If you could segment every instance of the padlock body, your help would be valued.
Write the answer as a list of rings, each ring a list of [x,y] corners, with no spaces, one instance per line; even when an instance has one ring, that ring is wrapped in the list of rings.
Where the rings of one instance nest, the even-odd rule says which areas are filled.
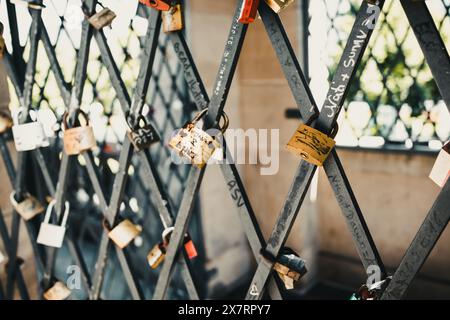
[[[80,127],[76,127],[64,130],[64,149],[67,155],[77,155],[85,151],[90,150],[96,147],[96,142],[92,127],[90,126],[82,126]]]
[[[66,230],[65,226],[54,225],[46,222],[42,222],[40,227],[37,239],[37,243],[50,247],[61,248],[63,243]]]
[[[43,212],[45,209],[37,199],[31,196],[27,196],[23,201],[17,204],[14,208],[21,217],[26,221],[30,220],[31,219],[37,215]]]
[[[435,182],[440,188],[444,187],[450,176],[450,142],[440,151],[429,176],[431,180]]]
[[[5,132],[10,129],[13,125],[13,122],[11,118],[7,116],[0,113],[0,134]]]
[[[105,27],[111,25],[112,21],[116,18],[116,14],[113,11],[108,8],[103,8],[102,10],[96,13],[88,19],[89,22],[95,29],[100,30]]]
[[[166,251],[163,244],[161,242],[160,244],[156,244],[152,249],[147,256],[147,260],[149,265],[152,269],[155,269],[161,264],[165,257]]]
[[[335,141],[323,133],[302,123],[296,131],[286,146],[287,149],[295,154],[301,156],[306,161],[317,166],[323,166],[324,161],[325,161],[335,145]]]
[[[179,155],[186,159],[199,168],[204,167],[213,154],[215,150],[220,149],[220,143],[204,131],[191,124],[184,128],[183,128],[169,141],[169,146],[179,153]]]
[[[45,300],[64,300],[68,298],[70,296],[71,292],[63,282],[59,281],[58,280],[51,288],[46,291],[45,291],[43,295]]]
[[[293,0],[265,0],[271,9],[277,13],[278,13],[282,10],[283,10],[295,1]]]
[[[157,10],[166,11],[170,9],[170,5],[166,2],[168,1],[160,0],[139,0],[139,2],[147,6]]]
[[[149,148],[153,144],[160,141],[160,137],[158,133],[155,128],[151,125],[147,125],[144,127],[135,129],[134,131],[128,131],[127,135],[136,150],[139,151]]]
[[[259,0],[245,0],[242,5],[240,14],[239,19],[238,21],[242,23],[247,24],[254,22],[256,18],[258,8],[259,4]]]
[[[38,148],[45,147],[49,146],[49,142],[48,138],[45,133],[43,126],[40,122],[34,121],[36,122],[31,122],[12,126],[12,131],[16,149],[17,151],[21,152],[34,150]]]
[[[184,247],[186,252],[189,259],[193,259],[198,256],[198,253],[195,246],[193,241],[191,240],[193,239],[188,238],[186,242],[185,240]]]
[[[162,14],[162,19],[163,31],[167,33],[167,32],[171,32],[178,31],[183,29],[183,18],[182,13],[181,6],[182,5],[178,4],[169,9],[168,11],[163,11]]]
[[[109,238],[120,248],[122,249],[129,245],[141,232],[141,229],[130,221],[126,219],[121,222],[114,228],[108,233]]]

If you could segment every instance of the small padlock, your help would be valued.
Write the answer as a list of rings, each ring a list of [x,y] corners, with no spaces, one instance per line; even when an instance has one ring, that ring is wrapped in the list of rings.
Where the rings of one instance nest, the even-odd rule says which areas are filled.
[[[194,244],[189,234],[187,233],[186,232],[184,239],[184,247],[189,259],[192,259],[198,256],[198,254]],[[162,235],[163,243],[165,247],[168,247],[170,241],[171,235],[174,231],[174,227],[168,227],[163,231]]]
[[[162,19],[163,31],[166,33],[171,32],[178,31],[183,29],[183,20],[182,9],[181,4],[176,4],[178,5],[173,6],[167,11],[163,11],[162,14]]]
[[[323,166],[324,162],[327,158],[335,145],[335,141],[330,137],[323,133],[303,123],[296,131],[286,146],[287,149],[295,154],[300,156],[306,161],[317,166]],[[335,134],[337,130],[334,130],[333,134]]]
[[[170,6],[168,2],[169,1],[157,0],[139,0],[139,2],[149,7],[157,10],[166,11],[170,10]]]
[[[253,23],[256,18],[259,4],[259,0],[245,0],[242,4],[238,22],[245,24]]]
[[[111,230],[109,231],[108,235],[111,240],[121,249],[126,247],[142,232],[142,228],[140,226],[133,224],[130,220],[126,219],[122,221]],[[105,226],[107,226],[106,223],[105,221]]]
[[[218,137],[213,137],[201,129],[196,127],[196,123],[207,113],[208,109],[207,108],[198,113],[197,116],[190,122],[189,122],[181,129],[177,133],[169,142],[169,147],[177,151],[180,156],[190,161],[190,163],[200,168],[205,166],[215,151],[221,151],[221,144],[215,139]],[[229,124],[229,120],[227,115],[223,113],[224,124],[220,130],[223,136]]]
[[[76,115],[82,115],[86,122],[86,124],[81,126],[69,128],[67,123],[68,113],[64,114],[64,138],[63,136],[64,144],[64,150],[67,155],[77,155],[85,151],[90,150],[96,147],[96,140],[93,132],[93,128],[89,125],[89,121],[86,114],[82,110],[78,109]]]
[[[34,197],[29,194],[25,195],[23,200],[19,204],[15,198],[15,192],[10,193],[10,201],[13,207],[18,214],[26,221],[28,221],[45,210],[39,201]]]
[[[266,2],[272,10],[278,13],[286,8],[295,1],[293,0],[265,0]]]
[[[165,247],[163,242],[157,244],[152,248],[147,256],[147,260],[149,265],[152,269],[155,269],[161,264],[165,257],[166,253],[166,247]]]
[[[2,134],[9,130],[13,125],[13,121],[11,117],[5,112],[2,110],[0,110],[0,134]]]
[[[294,288],[299,279],[305,275],[307,271],[306,266],[304,260],[299,257],[292,249],[288,248],[284,248],[282,254],[278,260],[274,265],[274,269],[278,274],[282,280],[287,290],[290,290]]]
[[[68,218],[70,207],[69,202],[65,201],[65,208],[61,225],[55,225],[50,223],[51,214],[53,210],[56,200],[52,200],[48,205],[44,220],[41,224],[38,235],[37,239],[37,243],[50,247],[59,248],[62,246],[66,230],[66,226]]]
[[[444,187],[450,176],[450,142],[448,142],[440,151],[429,176],[429,178],[435,182],[440,188]]]
[[[153,125],[149,124],[143,116],[139,116],[137,121],[137,125],[133,127],[130,126],[132,129],[127,132],[128,137],[137,151],[141,151],[141,150],[149,148],[153,144],[160,141],[160,137],[157,131]]]
[[[60,281],[56,281],[49,289],[44,292],[43,296],[45,300],[63,300],[67,299],[70,295],[71,291],[64,283]]]
[[[358,292],[353,294],[350,299],[351,300],[376,300],[387,286],[392,278],[393,277],[387,277],[386,279],[379,281],[369,285],[365,284],[364,284],[359,288]]]
[[[0,23],[0,58],[1,60],[4,56],[6,49],[5,41],[3,37],[3,28],[4,28],[2,23]]]
[[[28,112],[26,108],[21,107],[15,114],[14,119],[14,124],[12,128],[12,131],[16,149],[19,152],[29,151],[37,149],[43,147],[47,147],[50,145],[49,140],[45,132],[44,128],[42,124],[36,115],[36,121],[32,121],[27,123],[19,124],[19,120],[20,116],[23,112]]]
[[[110,9],[106,7],[105,6],[102,10],[96,13],[90,17],[88,19],[89,22],[95,29],[100,30],[105,27],[111,25],[112,21],[116,18],[116,14]]]

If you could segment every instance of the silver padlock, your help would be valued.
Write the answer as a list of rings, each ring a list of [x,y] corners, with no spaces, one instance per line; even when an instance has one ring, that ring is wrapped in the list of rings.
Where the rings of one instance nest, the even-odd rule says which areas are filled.
[[[22,112],[28,112],[26,108],[21,107],[14,115],[14,124],[12,129],[16,150],[20,152],[34,150],[43,147],[48,147],[50,143],[48,137],[46,136],[44,128],[42,124],[36,115],[36,121],[29,122],[27,123],[19,124],[19,118]]]
[[[39,232],[37,239],[37,243],[50,247],[61,248],[64,238],[66,230],[66,225],[69,213],[70,206],[68,201],[65,202],[65,209],[61,225],[56,225],[50,224],[50,219],[56,200],[52,200],[48,206],[47,209],[44,221],[42,222],[40,227]]]

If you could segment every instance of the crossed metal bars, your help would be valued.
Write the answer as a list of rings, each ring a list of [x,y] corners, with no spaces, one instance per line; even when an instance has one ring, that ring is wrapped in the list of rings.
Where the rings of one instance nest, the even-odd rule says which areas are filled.
[[[232,164],[221,165],[224,176],[241,218],[248,239],[255,257],[261,259],[247,296],[248,299],[262,298],[267,279],[271,273],[273,265],[289,234],[308,188],[316,167],[305,162],[301,162],[276,225],[266,246],[236,167]],[[82,38],[74,84],[71,95],[63,81],[58,84],[68,108],[71,113],[79,107],[82,94],[82,85],[86,77],[87,56],[92,35],[94,35],[125,114],[136,117],[140,114],[148,87],[161,25],[160,13],[153,10],[150,16],[146,43],[138,81],[132,102],[121,78],[102,31],[94,31],[87,21],[83,22]],[[179,59],[183,66],[186,80],[198,109],[209,107],[205,128],[216,126],[224,108],[247,29],[247,25],[238,24],[237,19],[242,1],[239,1],[210,102],[181,31],[169,35]],[[329,92],[330,99],[324,105],[315,124],[316,128],[330,135],[345,99],[346,93],[372,33],[377,17],[367,3],[363,2]],[[401,298],[448,222],[448,183],[447,183],[385,292],[386,297]],[[323,165],[350,229],[364,267],[377,264],[386,278],[385,270],[337,154],[335,150]],[[199,298],[186,255],[179,253],[192,213],[194,199],[202,180],[204,169],[191,168],[182,202],[174,225],[174,229],[154,295],[154,299],[164,299],[175,261],[181,265],[183,278],[191,298]],[[318,109],[278,16],[262,1],[259,9],[262,19],[302,115],[305,121],[318,114]],[[404,0],[402,4],[418,38],[437,83],[448,106],[448,73],[441,71],[450,69],[448,55],[430,16],[425,3],[414,3]],[[109,204],[105,197],[91,151],[84,154],[90,180],[97,195],[106,220],[113,226],[116,221],[127,178],[127,173],[134,151],[129,140],[125,139],[121,152],[119,172],[116,176]],[[145,179],[150,185],[151,192],[150,196],[161,217],[164,227],[173,225],[173,217],[164,191],[148,150],[137,152],[144,167]],[[68,243],[84,273],[84,284],[91,299],[99,299],[109,246],[109,239],[105,230],[102,237],[95,273],[91,282],[76,244],[68,236]],[[12,67],[21,68],[19,63],[12,64],[12,58],[7,55],[6,60],[10,65],[8,70],[19,96],[23,96],[23,105],[30,106],[36,54],[32,49],[27,68],[27,74],[22,95],[19,77]],[[134,299],[143,299],[142,291],[132,273],[126,251],[115,248],[129,288]],[[55,197],[57,201],[56,210],[59,218],[63,206],[67,182],[67,172],[72,160],[63,154]],[[33,20],[31,39],[32,47],[37,48],[38,36],[42,37],[48,56],[52,57],[52,48],[45,40],[45,32],[40,19],[40,10],[32,10]],[[21,282],[21,276],[16,257],[17,239],[10,239],[9,243],[15,244],[9,251],[8,278]],[[52,278],[55,250],[50,248],[47,258],[44,287],[48,286]],[[270,283],[270,295],[274,298],[281,298],[279,281]],[[429,240],[419,260],[416,246],[423,244],[424,237]],[[91,14],[95,10],[96,0],[85,0],[85,4]],[[16,192],[23,190],[24,184],[19,175],[16,179]],[[46,177],[45,162],[39,160],[39,150],[35,153],[39,165]],[[55,191],[49,174],[46,180],[49,191],[53,195]],[[400,281],[403,291],[392,294],[394,285]],[[14,281],[8,281],[7,297],[11,297]],[[19,171],[23,166],[25,154],[19,154]],[[411,268],[411,256],[418,259]],[[53,67],[58,79],[58,63]],[[14,227],[20,220],[15,213]],[[448,69],[436,68],[443,63]],[[381,8],[384,2],[380,0],[377,6]],[[227,158],[231,157],[225,147]],[[429,39],[423,36],[428,33]]]

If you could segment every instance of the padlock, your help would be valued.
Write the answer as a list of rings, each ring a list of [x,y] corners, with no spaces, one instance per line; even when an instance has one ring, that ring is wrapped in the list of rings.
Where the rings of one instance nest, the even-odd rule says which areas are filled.
[[[111,240],[121,249],[126,247],[142,232],[142,228],[140,226],[133,224],[130,220],[126,219],[117,224],[112,230],[109,231],[108,235]],[[107,226],[105,221],[106,228]]]
[[[304,260],[299,257],[292,249],[288,248],[284,248],[282,254],[278,260],[274,265],[274,269],[278,274],[282,280],[287,290],[290,290],[294,288],[299,279],[305,275],[307,271],[306,266]]]
[[[278,13],[286,8],[295,1],[293,0],[265,0],[267,4],[271,9],[277,13]]]
[[[149,124],[143,116],[140,116],[137,121],[137,125],[133,127],[130,126],[132,129],[127,132],[128,137],[137,151],[141,151],[141,150],[149,148],[153,144],[160,141],[160,137],[157,131],[153,125]]]
[[[3,28],[4,28],[2,23],[0,23],[0,58],[1,60],[4,56],[6,49],[5,41],[3,37]]]
[[[81,126],[69,128],[67,123],[68,113],[65,114],[64,119],[64,138],[63,136],[64,144],[64,150],[67,155],[77,155],[85,151],[90,150],[96,147],[96,140],[93,132],[93,128],[89,124],[87,116],[83,111],[77,109],[77,116],[82,115],[87,123]]]
[[[4,133],[10,129],[13,125],[13,121],[11,117],[5,112],[1,110],[0,111],[0,134]]]
[[[429,178],[433,181],[440,187],[444,187],[450,176],[450,142],[448,142],[440,151],[429,176]]]
[[[52,200],[48,205],[44,220],[41,224],[38,235],[37,239],[37,243],[50,247],[59,248],[62,246],[66,230],[66,226],[70,208],[69,202],[65,201],[65,208],[61,225],[55,225],[50,223],[51,216],[56,200]]]
[[[34,197],[29,194],[25,194],[24,198],[19,204],[15,198],[15,192],[10,193],[10,201],[13,207],[18,214],[26,221],[28,221],[45,210],[39,201]]]
[[[162,14],[162,19],[163,31],[166,33],[171,32],[178,31],[183,29],[183,19],[182,8],[180,4],[176,4],[178,5],[173,6],[167,11],[163,11]]]
[[[245,0],[243,1],[241,9],[239,19],[238,21],[244,24],[248,24],[253,22],[256,18],[258,8],[259,4],[259,0]]]
[[[218,137],[213,137],[201,129],[196,126],[197,122],[206,114],[208,109],[207,108],[198,113],[197,116],[190,122],[189,122],[181,129],[177,133],[169,142],[169,147],[177,151],[180,156],[186,159],[199,168],[201,168],[205,166],[215,151],[221,151],[221,144],[215,139]],[[220,130],[222,135],[223,135],[227,128],[229,123],[228,117],[224,112],[223,114],[224,124]]]
[[[287,149],[295,154],[301,156],[306,161],[317,166],[323,166],[324,162],[327,158],[335,145],[335,141],[330,137],[319,131],[303,123],[296,131],[286,146]]]
[[[374,283],[369,285],[365,284],[362,285],[357,292],[353,294],[350,298],[350,300],[374,300],[378,299],[381,294],[387,286],[392,278],[391,276],[383,280]]]
[[[157,0],[139,0],[139,2],[149,7],[157,10],[166,11],[170,10],[170,6],[168,2],[169,1]]]
[[[106,26],[110,26],[113,20],[116,18],[116,14],[110,9],[106,7],[100,11],[96,13],[90,17],[88,19],[89,22],[95,29],[100,30]]]
[[[186,232],[184,239],[184,247],[189,259],[192,259],[198,256],[198,254],[194,244],[189,234],[187,233]],[[164,246],[167,247],[169,244],[171,235],[174,231],[174,227],[168,227],[163,231],[162,236]]]
[[[64,283],[60,281],[56,281],[49,289],[44,292],[43,296],[45,300],[63,300],[67,299],[70,295],[71,291]]]
[[[166,253],[166,247],[165,247],[163,242],[157,244],[152,248],[147,256],[147,260],[149,265],[152,269],[155,269],[161,264],[165,257]]]
[[[14,119],[14,124],[12,128],[12,131],[16,149],[19,152],[29,151],[37,149],[43,147],[47,147],[50,145],[49,140],[45,133],[44,127],[36,116],[36,121],[32,121],[27,123],[19,124],[19,120],[20,116],[23,112],[28,112],[26,108],[21,107],[15,114]]]

